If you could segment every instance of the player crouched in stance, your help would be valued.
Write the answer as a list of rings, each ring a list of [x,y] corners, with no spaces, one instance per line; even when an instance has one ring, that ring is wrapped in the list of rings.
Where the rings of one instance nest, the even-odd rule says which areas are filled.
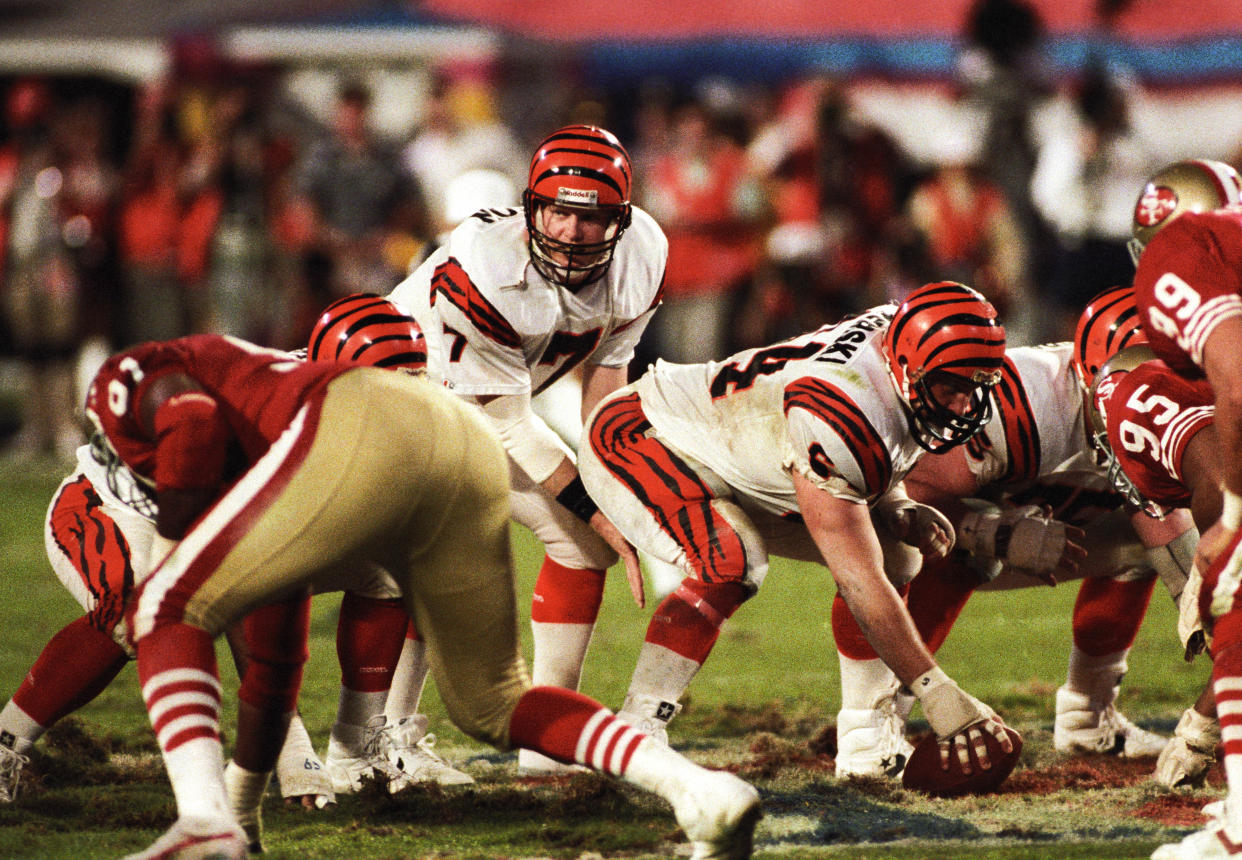
[[[1105,468],[1096,462],[1084,420],[1084,395],[1099,366],[1120,348],[1144,341],[1130,287],[1115,287],[1094,298],[1080,317],[1075,342],[1008,349],[1000,383],[992,389],[992,418],[978,435],[962,446],[923,458],[906,479],[910,497],[939,508],[957,525],[958,547],[946,560],[929,560],[911,585],[907,603],[921,635],[933,652],[939,650],[972,593],[978,589],[1024,587],[1084,577],[1073,612],[1073,638],[1066,682],[1057,692],[1053,744],[1059,752],[1097,752],[1129,757],[1157,756],[1168,741],[1131,723],[1115,706],[1129,651],[1146,612],[1158,572],[1166,576],[1175,595],[1181,591],[1198,536],[1184,511],[1156,521],[1130,506],[1110,487]],[[904,725],[911,697],[897,693],[896,682],[867,646],[847,612],[834,605],[833,629],[839,652],[844,690],[855,689],[858,712],[842,711],[838,719],[838,772],[877,776],[879,765],[908,748]]]
[[[922,453],[962,444],[988,420],[990,387],[1000,378],[1006,337],[993,309],[976,291],[957,283],[936,283],[915,290],[902,305],[887,305],[790,340],[702,365],[658,364],[637,382],[604,400],[590,419],[579,451],[582,479],[602,510],[637,547],[685,572],[683,584],[654,611],[620,716],[665,739],[667,722],[681,709],[678,700],[707,658],[725,621],[757,591],[768,571],[768,552],[826,562],[840,593],[878,655],[919,698],[947,758],[952,747],[964,764],[967,746],[983,749],[981,733],[989,733],[1010,753],[1014,752],[1003,722],[989,707],[964,692],[940,669],[918,636],[899,591],[919,569],[921,555],[942,556],[953,546],[953,528],[935,509],[906,499],[900,482]]]
[[[1205,160],[1187,160],[1165,167],[1144,185],[1135,208],[1132,250],[1138,259],[1134,284],[1137,307],[1153,353],[1184,381],[1204,385],[1213,413],[1206,463],[1216,468],[1221,495],[1218,511],[1205,512],[1203,533],[1195,553],[1195,570],[1202,575],[1199,618],[1212,631],[1213,683],[1224,749],[1224,769],[1229,788],[1221,818],[1177,844],[1158,848],[1155,859],[1242,856],[1242,617],[1237,600],[1242,568],[1242,373],[1242,283],[1242,180],[1229,164]],[[1151,409],[1174,424],[1181,415],[1153,398]],[[1201,508],[1192,500],[1192,508],[1198,517]]]
[[[1091,393],[1091,417],[1096,443],[1107,459],[1112,480],[1120,491],[1154,516],[1172,508],[1189,508],[1200,526],[1210,525],[1221,512],[1221,466],[1215,455],[1216,437],[1211,391],[1205,380],[1188,380],[1175,373],[1145,345],[1128,348],[1110,359],[1099,372]],[[1179,633],[1189,656],[1202,651],[1207,641],[1204,630],[1217,634],[1211,642],[1217,696],[1222,704],[1221,724],[1238,723],[1237,708],[1228,704],[1238,697],[1242,682],[1237,653],[1230,655],[1230,641],[1238,619],[1231,617],[1233,600],[1228,583],[1221,589],[1219,571],[1210,571],[1216,579],[1206,578],[1196,563],[1179,601]],[[1206,695],[1180,719],[1174,741],[1160,759],[1188,785],[1201,785],[1222,739],[1222,729],[1213,717],[1213,697]],[[1242,844],[1229,848],[1229,833],[1242,830],[1226,829],[1229,801],[1222,810],[1217,803],[1213,825],[1176,845],[1163,846],[1152,856],[1169,860],[1234,856],[1242,851]],[[1231,776],[1229,761],[1231,746],[1225,742],[1226,778]]]
[[[211,334],[128,349],[106,361],[89,389],[87,411],[107,446],[153,489],[158,505],[156,567],[126,611],[127,630],[136,650],[140,686],[175,795],[179,819],[149,848],[133,858],[246,857],[248,841],[230,809],[219,731],[220,690],[213,641],[226,627],[257,607],[306,595],[320,577],[377,564],[391,573],[401,587],[403,604],[427,642],[434,677],[449,716],[467,735],[503,749],[521,746],[626,779],[669,800],[698,857],[748,857],[760,806],[756,790],[730,774],[703,769],[622,722],[595,701],[566,689],[531,686],[519,648],[510,551],[505,450],[477,410],[419,378],[356,364],[291,360],[288,355]],[[265,702],[293,711],[306,653],[306,624],[251,645],[285,658],[263,666]],[[244,464],[236,481],[222,482],[230,463]],[[263,773],[241,773],[239,778],[263,780]]]

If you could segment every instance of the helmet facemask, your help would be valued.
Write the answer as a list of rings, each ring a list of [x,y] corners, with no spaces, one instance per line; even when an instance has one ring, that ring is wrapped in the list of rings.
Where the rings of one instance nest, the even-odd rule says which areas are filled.
[[[905,408],[913,440],[927,451],[942,451],[965,442],[991,418],[990,388],[999,382],[1005,357],[1005,333],[991,304],[977,291],[956,282],[937,282],[915,289],[897,309],[881,342],[889,375]],[[964,392],[970,396],[962,415],[934,395],[938,386],[949,386],[956,402]]]
[[[614,134],[596,126],[570,125],[553,132],[538,145],[532,158],[523,200],[532,264],[543,277],[574,292],[602,277],[611,263],[615,248],[631,219],[631,164],[627,153]],[[593,241],[569,240],[552,219],[578,216],[577,234],[587,233]]]
[[[930,452],[943,452],[968,440],[990,420],[992,413],[990,394],[992,385],[999,380],[999,372],[985,381],[978,382],[944,371],[931,371],[916,379],[911,379],[903,395],[909,409],[908,420],[914,438],[921,447]],[[960,415],[944,404],[935,395],[933,389],[938,384],[948,385],[960,391],[970,391],[969,407]]]
[[[629,222],[630,206],[578,206],[554,200],[529,190],[523,196],[532,263],[542,276],[575,292],[603,276],[611,262],[617,243]],[[555,206],[567,212],[579,212],[579,217],[603,215],[607,218],[603,239],[597,242],[575,242],[556,239],[548,231],[547,222]]]

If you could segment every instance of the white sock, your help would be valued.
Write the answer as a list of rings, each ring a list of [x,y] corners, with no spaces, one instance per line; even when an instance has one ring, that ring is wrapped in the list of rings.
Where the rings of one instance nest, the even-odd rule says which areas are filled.
[[[889,667],[879,658],[859,660],[850,658],[838,652],[841,687],[841,709],[873,710],[882,699],[893,695],[899,685],[899,681]]]
[[[363,753],[363,730],[371,718],[383,714],[387,691],[371,692],[354,691],[342,686],[340,690],[336,720],[331,731],[329,755],[335,757],[360,757]]]
[[[429,670],[425,641],[406,637],[401,654],[393,675],[393,681],[384,706],[384,711],[388,724],[394,724],[403,718],[417,713],[421,696]]]
[[[260,807],[262,798],[272,777],[272,772],[253,772],[239,765],[234,761],[230,761],[225,770],[225,782],[232,808],[235,814],[254,810]]]
[[[1112,704],[1115,700],[1120,682],[1128,668],[1127,661],[1128,649],[1101,656],[1091,656],[1080,650],[1077,646],[1072,646],[1067,673],[1066,685],[1070,690],[1086,695],[1090,701],[1093,710],[1102,710]]]
[[[224,761],[220,742],[216,739],[196,738],[180,745],[176,749],[164,753],[164,759],[174,794],[179,816],[211,819],[222,817],[232,820],[224,780]]]
[[[35,742],[46,732],[46,728],[33,719],[11,700],[0,711],[0,744],[9,747],[19,754],[28,755]]]
[[[593,624],[532,622],[531,624],[534,647],[534,656],[532,668],[532,683],[536,686],[558,686],[573,690],[578,690],[581,673],[594,628]]]
[[[663,646],[645,641],[641,648],[628,692],[632,695],[647,695],[674,703],[678,702],[702,665]]]

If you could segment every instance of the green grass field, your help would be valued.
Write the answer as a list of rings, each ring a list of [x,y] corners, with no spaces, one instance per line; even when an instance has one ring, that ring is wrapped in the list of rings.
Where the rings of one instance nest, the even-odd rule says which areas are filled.
[[[941,664],[968,690],[991,704],[1025,735],[1023,760],[1002,792],[989,796],[936,802],[883,781],[835,779],[830,755],[839,696],[836,662],[828,625],[833,582],[824,568],[775,560],[764,590],[729,622],[670,734],[673,745],[706,765],[732,768],[759,787],[766,802],[755,849],[758,857],[960,858],[1137,858],[1201,825],[1196,809],[1221,794],[1220,788],[1169,797],[1146,780],[1154,762],[1116,764],[1101,757],[1064,759],[1052,752],[1053,693],[1063,677],[1076,584],[976,596],[940,655]],[[477,784],[463,789],[418,789],[392,798],[374,790],[318,813],[284,808],[274,793],[265,805],[267,855],[276,858],[656,857],[687,849],[664,802],[593,775],[550,781],[517,780],[514,754],[500,754],[469,741],[448,723],[431,686],[423,700],[442,752],[476,776]],[[130,666],[99,698],[41,740],[23,796],[0,811],[0,858],[113,858],[144,847],[169,824],[175,812]],[[64,468],[53,464],[15,466],[0,464],[0,577],[0,700],[10,696],[50,635],[80,612],[47,565],[41,536],[44,510]],[[1168,733],[1204,682],[1208,664],[1182,662],[1171,603],[1159,590],[1131,658],[1119,705],[1136,723]],[[647,620],[614,570],[587,667],[583,690],[616,708],[623,696]],[[336,598],[316,597],[311,654],[301,701],[303,716],[321,752],[335,711],[338,679],[334,646]],[[525,531],[514,530],[521,610],[525,611],[542,552]],[[222,648],[225,689],[237,686]],[[224,727],[232,730],[232,700],[226,703]]]

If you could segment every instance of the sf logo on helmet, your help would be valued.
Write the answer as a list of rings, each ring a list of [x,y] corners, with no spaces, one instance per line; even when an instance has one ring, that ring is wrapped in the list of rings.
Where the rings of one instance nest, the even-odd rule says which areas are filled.
[[[1135,222],[1142,226],[1147,227],[1158,225],[1168,217],[1176,208],[1178,204],[1178,198],[1176,192],[1168,186],[1153,185],[1145,189],[1136,206],[1135,217]]]

